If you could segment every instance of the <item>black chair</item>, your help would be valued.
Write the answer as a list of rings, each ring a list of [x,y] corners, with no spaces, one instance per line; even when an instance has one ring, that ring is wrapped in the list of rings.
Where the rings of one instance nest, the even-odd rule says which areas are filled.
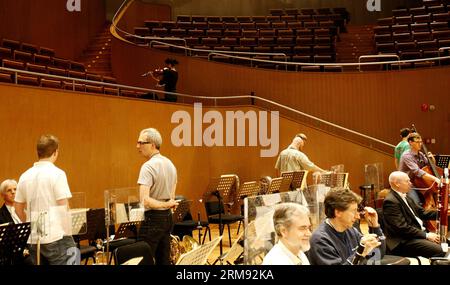
[[[105,211],[103,207],[98,209],[91,209],[88,211],[86,213],[87,226],[86,233],[81,235],[75,235],[73,236],[79,250],[80,248],[81,260],[85,260],[85,266],[88,262],[89,258],[92,258],[94,264],[96,261],[95,256],[97,249],[95,245],[95,241],[99,238],[103,238],[101,235],[102,228],[104,227],[105,215]],[[84,240],[87,240],[87,245],[79,243]]]
[[[133,258],[140,257],[144,257],[137,265],[155,265],[155,260],[152,254],[151,248],[148,242],[140,241],[135,243],[122,246],[114,250],[114,261],[115,265],[120,265]]]
[[[207,234],[209,234],[209,239],[211,242],[211,233],[208,221],[201,221],[199,215],[197,220],[194,220],[191,214],[190,209],[190,205],[192,201],[188,200],[183,196],[180,195],[176,197],[177,200],[181,200],[179,205],[173,214],[174,227],[171,234],[178,236],[182,240],[183,236],[188,235],[193,237],[193,231],[198,230],[199,239],[198,242],[202,244],[204,243]],[[204,234],[203,240],[201,240],[201,232],[204,227],[206,229]]]
[[[229,242],[230,248],[232,245],[230,229],[230,225],[237,222],[242,223],[245,218],[241,215],[236,215],[228,213],[225,213],[223,202],[221,201],[219,207],[219,201],[210,200],[205,202],[205,207],[206,213],[208,217],[208,222],[211,224],[215,224],[219,225],[219,231],[223,233],[223,227],[226,225],[228,229]]]

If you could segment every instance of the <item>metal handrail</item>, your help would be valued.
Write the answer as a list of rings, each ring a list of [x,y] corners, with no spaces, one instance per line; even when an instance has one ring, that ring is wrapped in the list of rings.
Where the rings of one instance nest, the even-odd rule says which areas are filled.
[[[359,56],[358,60],[359,66],[358,64],[358,69],[361,73],[361,59],[378,58],[396,58],[398,63],[400,63],[400,58],[397,54],[378,54],[376,55],[365,55]],[[400,64],[399,65],[399,71],[401,68]]]
[[[191,95],[180,93],[157,90],[137,87],[117,84],[101,82],[61,76],[47,74],[14,69],[2,67],[0,67],[0,70],[10,71],[15,73],[17,79],[17,74],[20,73],[42,76],[72,81],[75,89],[75,82],[85,82],[114,87],[118,88],[118,96],[120,96],[120,89],[137,90],[149,93],[151,92],[168,94],[186,98],[199,99],[214,100],[214,105],[217,105],[217,100],[244,99],[259,100],[267,103],[271,105],[276,106],[299,115],[306,117],[324,124],[356,135],[376,142],[394,148],[395,146],[386,142],[382,141],[378,139],[352,130],[308,114],[295,109],[261,97],[250,95],[228,96],[220,97],[198,96]]]

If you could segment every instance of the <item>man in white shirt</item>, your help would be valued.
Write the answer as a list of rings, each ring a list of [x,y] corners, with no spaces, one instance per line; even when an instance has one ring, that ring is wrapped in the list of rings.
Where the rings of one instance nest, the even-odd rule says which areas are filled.
[[[0,195],[4,201],[4,205],[0,209],[0,224],[11,223],[17,224],[20,223],[20,220],[16,214],[14,208],[14,200],[16,192],[17,185],[16,181],[11,179],[7,179],[0,184]]]
[[[264,258],[262,265],[308,265],[310,264],[304,252],[309,250],[310,245],[309,240],[311,233],[310,229],[309,212],[306,207],[296,203],[284,203],[277,205],[273,217],[274,228],[278,238],[278,242],[273,247]]]
[[[59,141],[54,135],[42,135],[37,143],[38,162],[35,162],[33,166],[21,175],[17,188],[15,200],[15,209],[18,216],[22,222],[31,222],[32,230],[28,241],[30,249],[30,255],[35,263],[37,260],[37,244],[40,244],[40,254],[43,259],[51,265],[68,265],[79,264],[79,254],[71,234],[71,221],[68,209],[68,200],[72,197],[65,172],[54,165],[58,157],[59,151]]]

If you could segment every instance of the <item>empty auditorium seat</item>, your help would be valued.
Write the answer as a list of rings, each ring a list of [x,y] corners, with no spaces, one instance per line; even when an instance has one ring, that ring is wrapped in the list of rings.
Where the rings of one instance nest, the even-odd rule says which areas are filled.
[[[83,63],[72,61],[70,61],[70,69],[76,71],[84,72],[85,71],[85,67]]]
[[[18,50],[14,50],[13,55],[15,60],[19,61],[28,62],[34,62],[34,57],[31,53]]]
[[[119,89],[110,87],[104,87],[104,94],[113,95],[120,95]]]
[[[14,69],[18,69],[23,70],[25,69],[25,63],[23,62],[13,60],[3,59],[3,67]]]
[[[81,72],[72,70],[68,70],[67,74],[69,78],[70,77],[82,79],[86,79],[86,74],[85,72]]]
[[[59,89],[62,88],[62,83],[61,81],[49,79],[41,78],[40,82],[41,86],[42,87],[51,88],[55,88]]]
[[[39,47],[33,44],[27,43],[22,43],[21,46],[21,50],[26,52],[33,53],[38,53],[39,51]]]
[[[18,74],[17,77],[17,83],[20,84],[36,86],[39,86],[39,78],[35,76],[29,75],[24,75]]]
[[[43,65],[28,63],[26,63],[26,69],[31,72],[43,73],[47,73],[47,67]]]
[[[63,88],[67,90],[71,90],[76,91],[85,92],[85,85],[83,84],[66,81],[63,81],[62,84]]]
[[[47,67],[48,73],[54,75],[61,76],[65,76],[63,77],[67,76],[67,70],[59,68],[52,67],[48,66],[50,67]]]
[[[97,74],[87,73],[86,75],[86,79],[89,80],[93,81],[97,81],[101,82],[102,80],[102,76]]]
[[[103,82],[109,83],[116,84],[117,82],[116,78],[108,76],[103,76]]]
[[[34,57],[34,61],[36,64],[49,65],[53,65],[53,61],[51,57],[46,55],[35,54]]]
[[[53,57],[53,65],[56,67],[63,69],[70,69],[70,61],[66,59],[61,58]]]
[[[13,75],[8,73],[2,72],[0,70],[0,82],[13,83],[12,76]]]
[[[53,49],[45,47],[40,47],[40,54],[42,55],[46,55],[52,57],[56,56],[55,55],[55,51]]]
[[[2,42],[2,46],[6,48],[10,48],[12,50],[19,50],[20,48],[20,42],[18,41],[7,39],[3,39]]]
[[[98,86],[86,84],[85,87],[86,92],[95,93],[104,93],[103,88],[103,86]]]
[[[10,48],[0,47],[0,59],[13,59],[13,55],[12,52]]]

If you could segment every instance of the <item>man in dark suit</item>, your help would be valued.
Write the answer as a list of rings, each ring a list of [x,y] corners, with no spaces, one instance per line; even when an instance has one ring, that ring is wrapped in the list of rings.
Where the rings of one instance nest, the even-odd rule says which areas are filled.
[[[14,211],[14,201],[17,185],[17,181],[9,179],[4,181],[0,185],[0,195],[4,201],[4,205],[0,209],[0,224],[9,223],[20,223],[18,218]]]
[[[424,226],[424,220],[428,220],[435,219],[437,214],[436,210],[425,210],[414,202],[410,197],[406,195],[411,189],[412,184],[407,174],[399,171],[394,171],[389,177],[389,182],[392,189],[383,202],[383,211],[385,226],[385,233],[387,237],[387,246],[391,253],[397,255],[410,257],[414,256],[431,257],[437,257],[446,255],[441,248],[439,236],[435,233],[427,232]]]

